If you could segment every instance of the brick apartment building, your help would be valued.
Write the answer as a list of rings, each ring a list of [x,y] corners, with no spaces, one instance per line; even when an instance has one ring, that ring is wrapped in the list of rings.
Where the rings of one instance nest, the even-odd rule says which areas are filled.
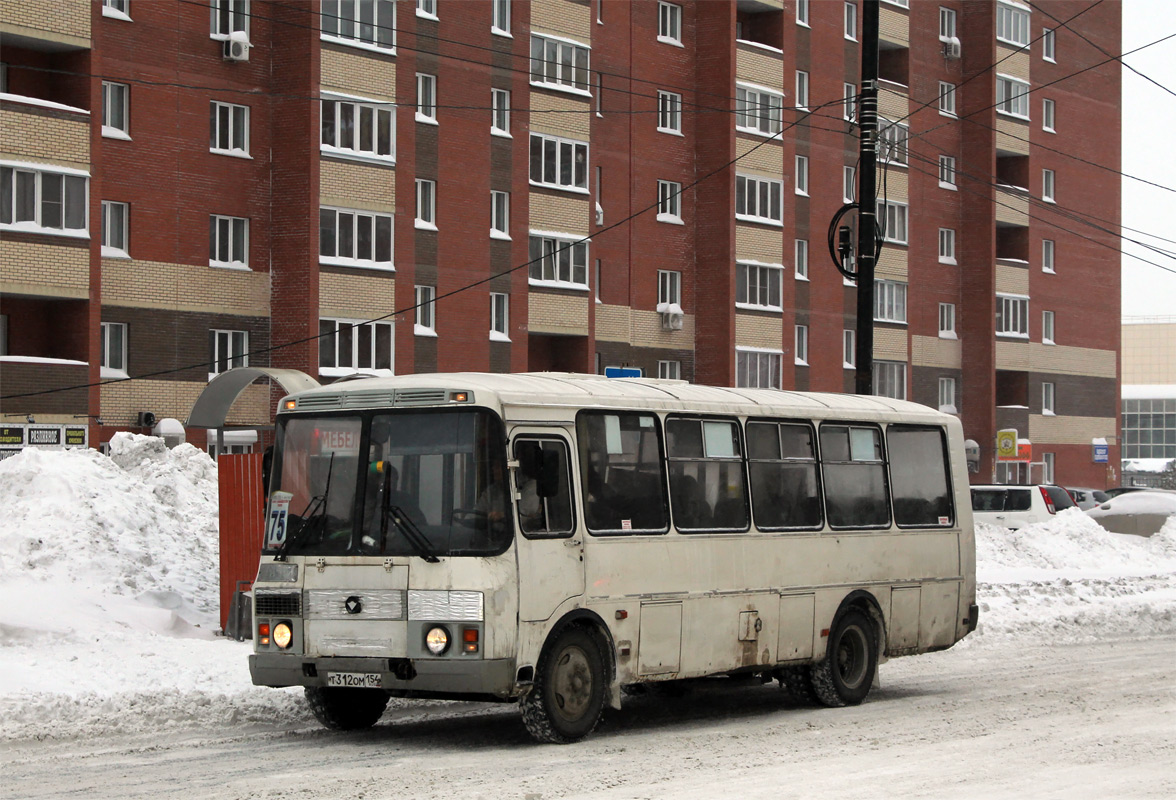
[[[92,445],[139,425],[141,411],[182,420],[212,376],[233,365],[294,367],[326,380],[354,372],[600,370],[615,365],[702,383],[852,392],[856,294],[826,254],[829,220],[852,195],[858,152],[854,98],[860,79],[862,3],[836,0],[602,0],[0,0],[0,347],[1,422],[87,424]],[[1075,211],[1115,232],[1119,218],[1120,82],[1118,63],[1100,64],[1120,49],[1120,3],[1053,0],[1043,12],[1010,0],[884,0],[881,5],[880,114],[886,119],[878,183],[887,241],[876,266],[875,390],[957,412],[982,453],[978,480],[1026,478],[1028,467],[993,463],[995,431],[1014,427],[1058,480],[1103,486],[1105,465],[1091,463],[1091,438],[1106,438],[1117,463],[1119,295],[1118,238],[1066,217]],[[229,424],[258,427],[271,421],[271,390],[259,382],[234,405]],[[129,375],[137,380],[37,394]]]

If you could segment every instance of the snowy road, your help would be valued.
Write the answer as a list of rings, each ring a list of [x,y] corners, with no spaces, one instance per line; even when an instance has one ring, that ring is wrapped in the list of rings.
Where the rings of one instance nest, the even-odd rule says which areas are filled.
[[[0,743],[0,798],[63,798],[479,798],[537,800],[552,798],[790,798],[794,797],[1011,798],[1170,798],[1176,796],[1176,637],[1025,648],[1006,642],[893,661],[881,668],[880,685],[861,707],[835,710],[789,707],[773,685],[722,685],[681,698],[627,697],[624,710],[610,713],[596,735],[576,746],[531,745],[512,706],[407,703],[390,709],[379,727],[364,733],[332,734],[306,723],[196,728],[159,736],[139,734],[38,742],[27,739]]]

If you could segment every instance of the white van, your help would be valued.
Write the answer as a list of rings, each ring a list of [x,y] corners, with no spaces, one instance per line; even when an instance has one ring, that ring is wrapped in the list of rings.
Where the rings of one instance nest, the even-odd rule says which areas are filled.
[[[973,520],[1015,530],[1028,525],[1048,520],[1051,516],[1064,509],[1077,506],[1065,488],[1054,485],[972,485],[971,490]]]

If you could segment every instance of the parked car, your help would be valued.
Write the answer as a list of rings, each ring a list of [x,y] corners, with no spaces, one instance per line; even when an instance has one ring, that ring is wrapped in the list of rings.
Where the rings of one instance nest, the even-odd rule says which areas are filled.
[[[1078,507],[1083,510],[1088,510],[1110,499],[1110,495],[1106,492],[1101,490],[1086,488],[1079,488],[1065,487]]]
[[[1085,512],[1093,519],[1110,532],[1148,537],[1159,531],[1171,516],[1176,514],[1176,494],[1170,491],[1157,489],[1125,493],[1110,499]]]
[[[1058,512],[1076,505],[1070,495],[1064,488],[1054,485],[975,485],[971,487],[973,520],[1016,530],[1027,525],[1045,521]]]

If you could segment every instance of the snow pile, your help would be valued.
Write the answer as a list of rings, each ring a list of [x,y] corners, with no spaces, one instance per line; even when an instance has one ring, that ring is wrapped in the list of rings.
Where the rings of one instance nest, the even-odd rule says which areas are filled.
[[[305,724],[310,717],[298,689],[276,690],[252,686],[246,663],[251,646],[213,635],[218,626],[217,467],[206,454],[187,444],[170,450],[156,437],[120,434],[113,439],[110,458],[91,450],[25,452],[0,462],[0,495],[5,501],[0,522],[0,704],[0,739],[93,735],[184,727],[258,723],[268,727]],[[980,627],[958,647],[979,648],[1012,643],[1176,634],[1176,515],[1152,538],[1109,533],[1082,512],[1068,509],[1045,523],[1013,531],[977,524],[977,568]]]

